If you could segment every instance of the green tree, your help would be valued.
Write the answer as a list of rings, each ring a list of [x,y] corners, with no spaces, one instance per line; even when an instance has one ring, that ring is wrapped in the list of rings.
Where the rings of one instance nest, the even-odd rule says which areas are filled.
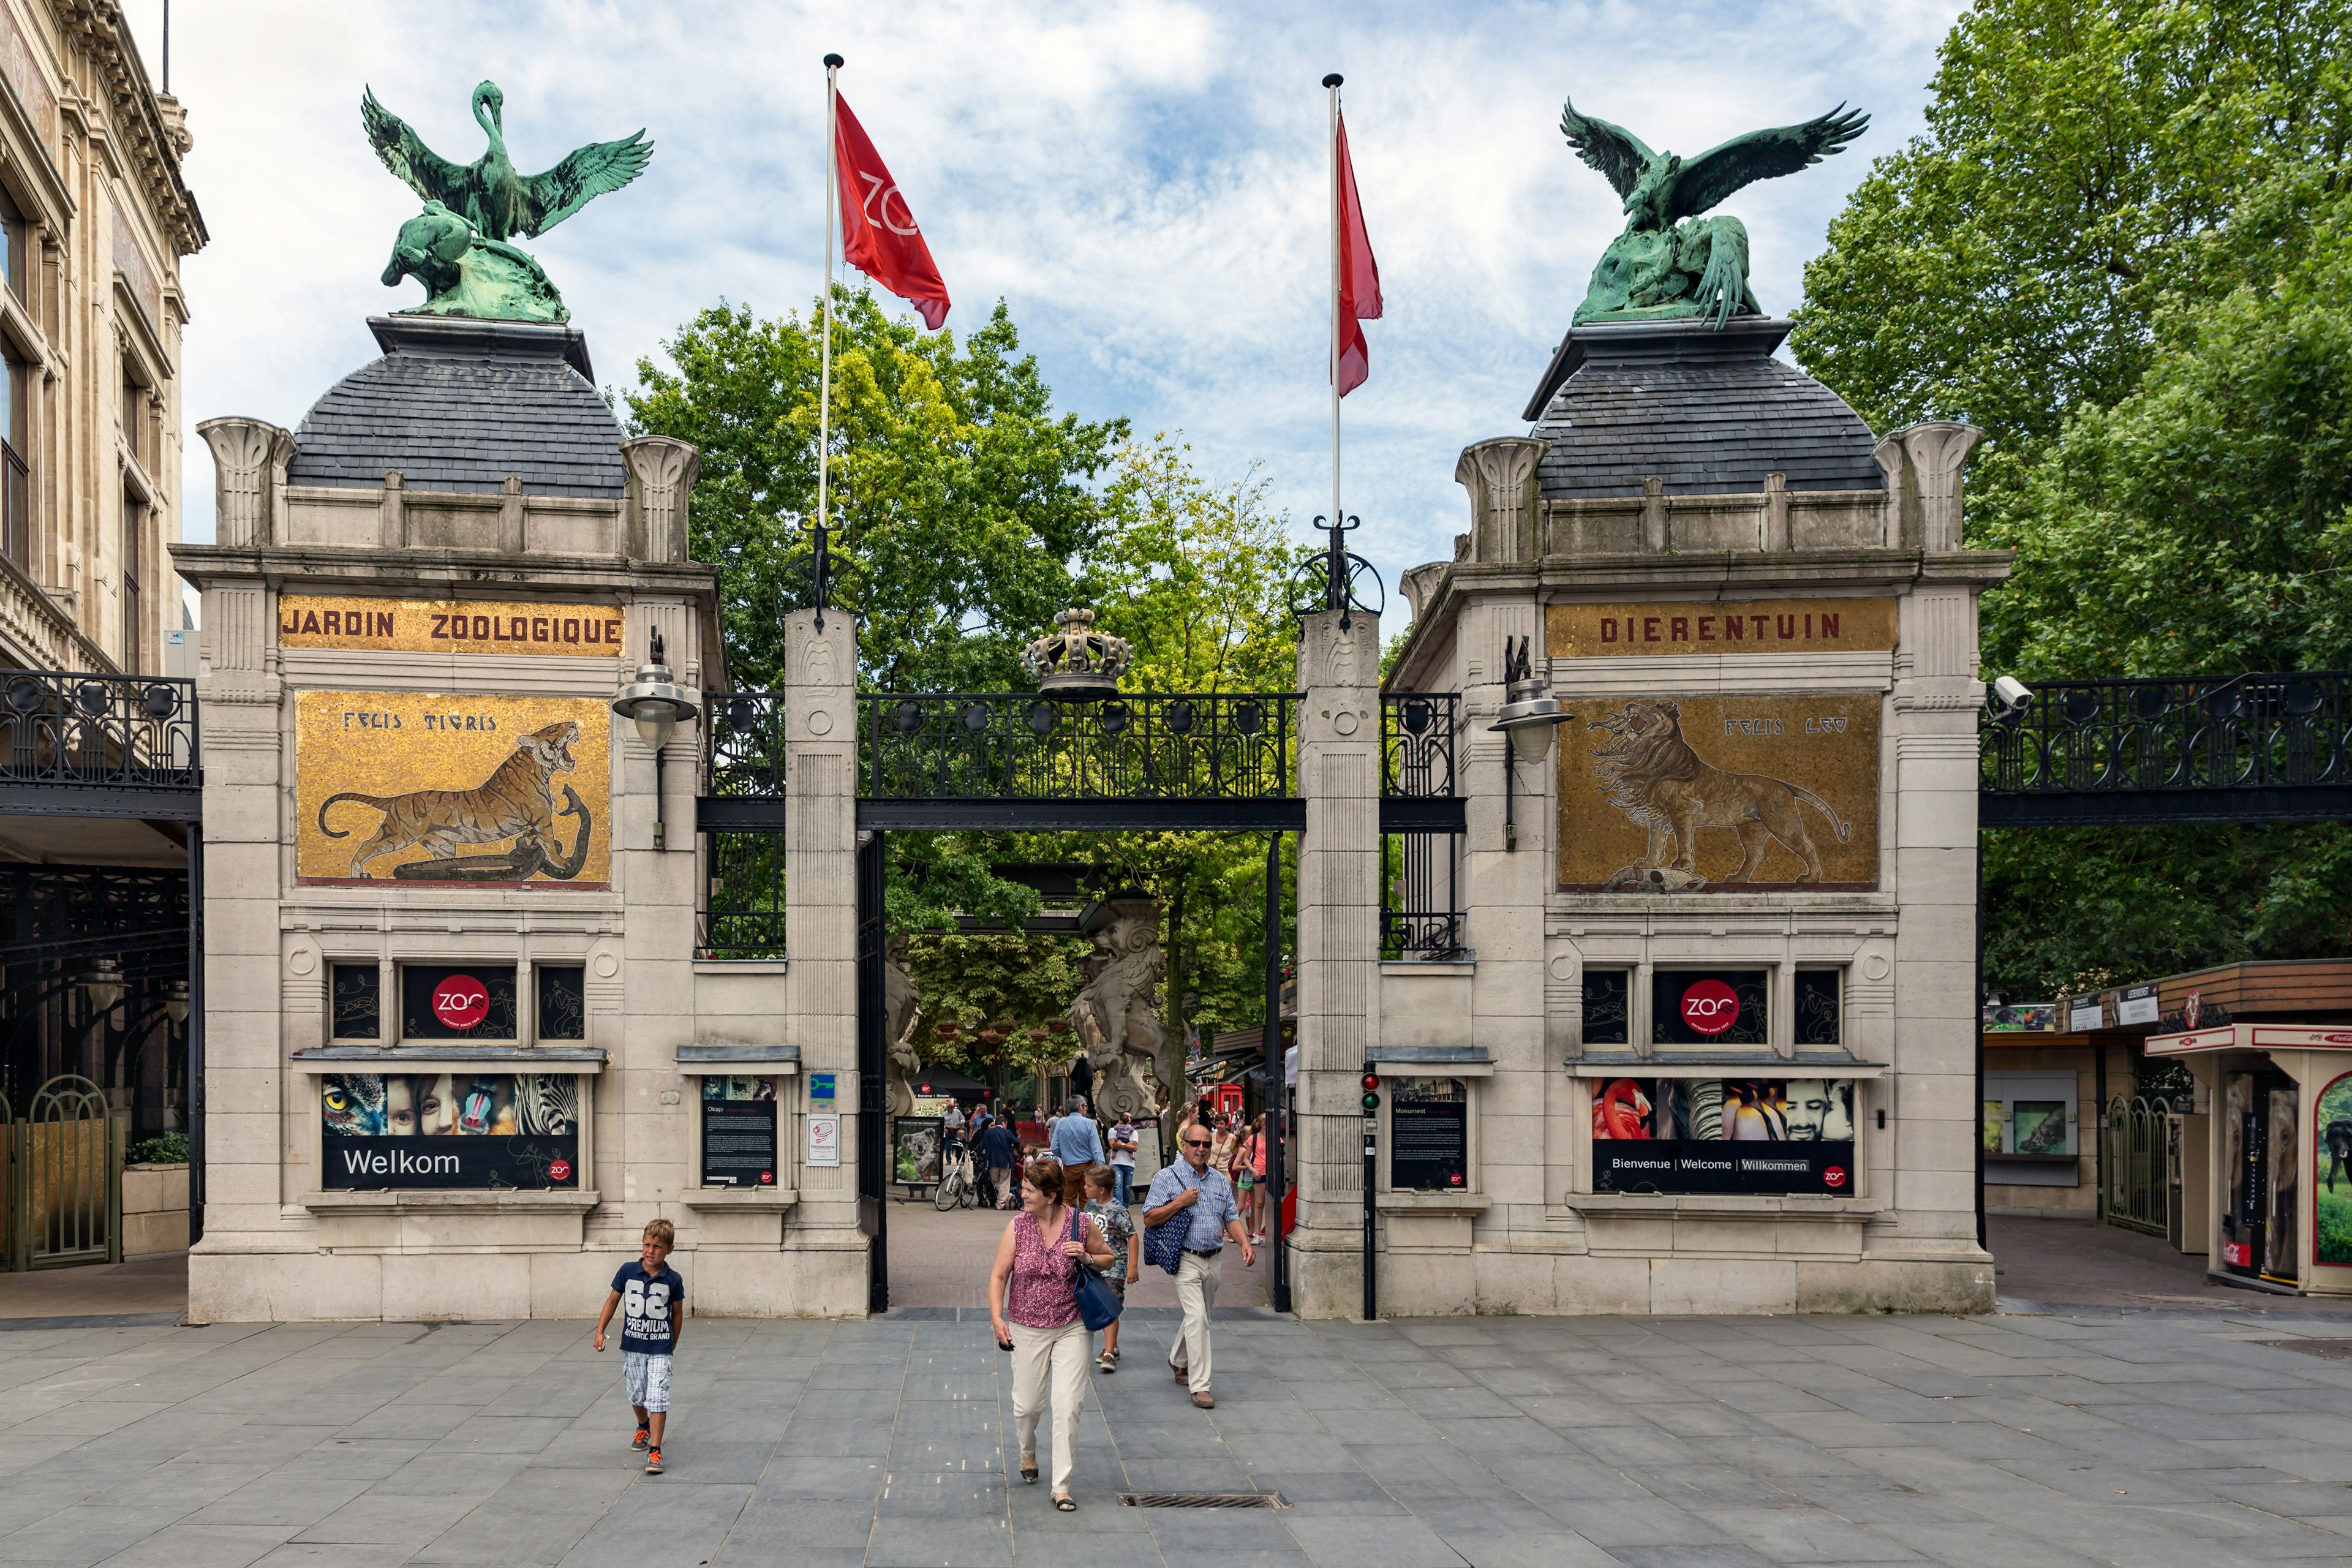
[[[2047,679],[2343,667],[2350,661],[2346,588],[2347,195],[2352,185],[2352,0],[1979,0],[1946,40],[1924,135],[1878,162],[1830,230],[1830,247],[1811,263],[1793,343],[1801,362],[1883,431],[1919,418],[1963,418],[1993,435],[1969,474],[1969,539],[2018,551],[2015,575],[1984,603],[1986,668]],[[2352,920],[2352,832],[2327,826],[2007,832],[1986,836],[1988,984],[2041,995],[2245,957],[2341,952]]]
[[[885,313],[869,292],[836,291],[833,342],[831,505],[836,528],[836,601],[860,613],[861,683],[877,690],[999,690],[1018,684],[1017,648],[1074,598],[1076,563],[1097,547],[1108,520],[1097,479],[1127,433],[1125,421],[1087,422],[1053,410],[1051,393],[1000,300],[986,323],[962,342]],[[633,432],[677,437],[700,447],[702,467],[691,510],[694,554],[724,573],[728,648],[736,680],[751,689],[774,685],[782,673],[782,610],[806,603],[805,581],[793,581],[815,509],[819,367],[818,322],[793,315],[771,321],[726,304],[703,311],[664,344],[672,369],[644,359],[623,405]]]

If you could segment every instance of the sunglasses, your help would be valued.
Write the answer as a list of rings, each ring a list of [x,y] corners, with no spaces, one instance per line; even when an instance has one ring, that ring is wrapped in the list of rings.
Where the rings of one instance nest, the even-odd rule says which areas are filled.
[[[1196,1149],[1207,1149],[1212,1147],[1212,1141],[1204,1140],[1188,1140],[1184,1141],[1183,1147]]]

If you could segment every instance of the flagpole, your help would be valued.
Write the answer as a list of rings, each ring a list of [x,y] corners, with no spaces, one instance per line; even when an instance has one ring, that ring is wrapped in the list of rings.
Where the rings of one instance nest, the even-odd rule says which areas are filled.
[[[1340,508],[1340,424],[1341,393],[1339,383],[1341,334],[1340,311],[1340,226],[1342,221],[1338,150],[1339,117],[1339,89],[1345,79],[1337,72],[1327,75],[1322,81],[1328,92],[1327,153],[1329,169],[1329,202],[1330,227],[1329,259],[1330,302],[1328,361],[1331,397],[1332,528],[1337,531],[1342,525]],[[1341,536],[1335,531],[1332,538],[1336,541]]]
[[[824,281],[821,301],[822,329],[817,525],[822,530],[829,525],[829,426],[830,347],[834,276],[835,205],[837,184],[835,160],[837,142],[837,71],[845,62],[840,55],[829,53],[822,59],[826,70],[827,103],[824,131],[825,153],[824,193]]]

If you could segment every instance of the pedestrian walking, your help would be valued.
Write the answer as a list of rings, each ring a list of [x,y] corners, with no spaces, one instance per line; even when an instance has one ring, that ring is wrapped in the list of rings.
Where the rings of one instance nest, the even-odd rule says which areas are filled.
[[[1133,1177],[1139,1140],[1131,1116],[1123,1112],[1108,1136],[1109,1162],[1115,1179],[1114,1200],[1123,1207],[1131,1204]]]
[[[657,1218],[646,1224],[642,1234],[640,1259],[624,1266],[615,1275],[594,1331],[593,1346],[597,1353],[604,1351],[607,1327],[616,1308],[624,1308],[622,1339],[624,1389],[637,1421],[632,1447],[646,1453],[646,1474],[664,1474],[662,1447],[670,1400],[673,1362],[682,1321],[686,1286],[681,1275],[666,1265],[676,1240],[672,1221]]]
[[[1253,1243],[1263,1244],[1266,1239],[1264,1216],[1265,1169],[1265,1117],[1263,1113],[1254,1119],[1237,1153],[1234,1178],[1245,1224]]]
[[[1087,1200],[1086,1177],[1088,1169],[1106,1161],[1099,1131],[1084,1100],[1075,1098],[1067,1103],[1066,1113],[1053,1130],[1049,1152],[1066,1173],[1065,1203],[1074,1207],[1082,1206]]]
[[[1069,1492],[1076,1426],[1085,1395],[1091,1336],[1078,1315],[1076,1270],[1082,1261],[1098,1268],[1113,1260],[1100,1231],[1083,1213],[1061,1202],[1065,1173],[1051,1156],[1039,1156],[1027,1163],[1022,1210],[1006,1227],[994,1260],[989,1286],[989,1305],[998,1345],[1013,1356],[1013,1405],[1021,1479],[1031,1485],[1038,1479],[1036,1433],[1051,1381],[1054,1504],[1058,1510],[1072,1511],[1077,1506]]]
[[[1140,1240],[1130,1209],[1117,1189],[1123,1184],[1118,1167],[1097,1165],[1087,1173],[1088,1198],[1085,1211],[1100,1229],[1112,1255],[1112,1262],[1100,1275],[1123,1302],[1127,1286],[1139,1279]],[[1119,1323],[1115,1318],[1104,1330],[1103,1348],[1097,1359],[1097,1369],[1108,1374],[1118,1372]]]
[[[1013,1172],[1021,1154],[1019,1140],[1013,1128],[1002,1120],[994,1120],[979,1136],[979,1149],[996,1207],[1009,1210],[1016,1205],[1018,1197],[1013,1180]]]
[[[1161,1170],[1154,1179],[1147,1201],[1145,1225],[1153,1230],[1171,1224],[1181,1226],[1176,1289],[1183,1323],[1168,1360],[1178,1382],[1189,1384],[1192,1402],[1200,1408],[1212,1408],[1210,1319],[1221,1274],[1223,1250],[1228,1239],[1239,1245],[1245,1268],[1254,1265],[1254,1247],[1242,1225],[1231,1184],[1210,1162],[1213,1137],[1205,1124],[1186,1128],[1180,1143],[1181,1159]]]

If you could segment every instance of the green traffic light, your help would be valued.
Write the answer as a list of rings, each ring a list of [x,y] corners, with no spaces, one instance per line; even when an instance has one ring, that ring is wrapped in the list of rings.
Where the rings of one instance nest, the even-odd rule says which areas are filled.
[[[1361,1097],[1362,1108],[1368,1111],[1377,1110],[1381,1103],[1381,1098],[1377,1093],[1368,1092]]]

